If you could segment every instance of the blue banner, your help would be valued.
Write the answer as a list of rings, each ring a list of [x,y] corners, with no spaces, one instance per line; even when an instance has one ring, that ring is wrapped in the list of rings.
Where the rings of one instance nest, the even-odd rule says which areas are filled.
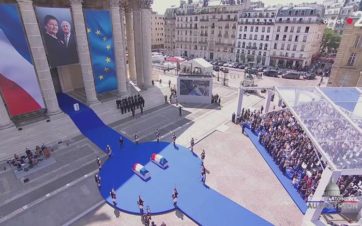
[[[33,63],[22,21],[16,4],[0,4],[0,93],[6,105],[8,113],[12,116],[15,116],[37,111],[45,107],[42,95]]]
[[[85,15],[86,27],[88,38],[88,42],[90,50],[93,72],[96,90],[97,93],[107,92],[112,90],[117,89],[116,67],[115,63],[114,50],[113,36],[112,29],[112,24],[109,11],[105,10],[84,10]]]

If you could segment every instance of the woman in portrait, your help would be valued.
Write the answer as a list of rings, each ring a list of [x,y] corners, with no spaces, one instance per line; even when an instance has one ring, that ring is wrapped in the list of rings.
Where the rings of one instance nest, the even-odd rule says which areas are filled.
[[[59,30],[58,20],[53,16],[51,15],[47,15],[44,19],[44,26],[45,30],[44,35],[44,39],[47,51],[48,59],[49,63],[51,67],[55,67],[59,65],[61,65],[65,55],[65,46],[64,42],[60,39],[59,39],[57,35]]]

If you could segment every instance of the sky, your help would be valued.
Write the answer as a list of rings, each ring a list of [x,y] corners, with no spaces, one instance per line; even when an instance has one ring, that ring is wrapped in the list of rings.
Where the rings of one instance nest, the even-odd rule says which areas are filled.
[[[180,0],[154,0],[154,2],[152,6],[153,11],[155,11],[160,14],[164,14],[165,10],[170,7],[174,5],[177,6],[179,6]],[[286,5],[290,3],[299,4],[305,2],[321,2],[321,0],[262,0],[266,6],[271,5],[281,4],[285,4]],[[196,0],[195,0],[193,1],[198,1]],[[254,1],[256,0],[252,0]]]

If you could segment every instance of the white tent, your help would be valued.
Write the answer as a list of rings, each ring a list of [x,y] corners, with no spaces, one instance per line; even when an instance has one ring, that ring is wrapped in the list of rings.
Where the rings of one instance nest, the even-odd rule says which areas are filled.
[[[204,75],[212,75],[213,71],[213,65],[208,62],[202,58],[197,58],[181,63],[180,67],[181,69],[181,73],[199,74]]]

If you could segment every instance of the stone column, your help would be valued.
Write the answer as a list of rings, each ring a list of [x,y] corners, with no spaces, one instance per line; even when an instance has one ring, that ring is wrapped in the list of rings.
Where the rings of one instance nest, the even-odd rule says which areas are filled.
[[[134,82],[138,81],[137,80],[136,68],[135,59],[135,53],[134,38],[133,19],[133,11],[131,3],[128,3],[125,8],[126,26],[127,44],[128,58],[129,78]]]
[[[119,8],[120,0],[110,0],[110,6],[112,21],[113,36],[115,53],[117,79],[118,85],[118,93],[121,97],[127,95],[127,76],[125,47],[125,42],[124,35],[125,37],[123,20],[124,16],[124,11],[123,7]]]
[[[11,121],[7,111],[6,107],[4,103],[1,94],[0,97],[0,130],[3,129],[8,128],[14,126],[13,122]]]
[[[136,78],[136,82],[138,87],[140,88],[144,88],[143,85],[143,73],[142,60],[143,62],[142,53],[142,39],[141,18],[141,13],[140,8],[136,6],[138,4],[135,4],[135,6],[133,9],[133,18],[134,38],[134,47],[135,55],[134,53],[135,58]]]
[[[75,32],[76,33],[77,49],[78,54],[81,68],[83,81],[87,100],[87,104],[91,105],[99,102],[97,98],[95,87],[92,67],[91,62],[89,49],[87,39],[86,30],[83,13],[82,4],[82,0],[70,0]]]
[[[150,24],[151,18],[151,11],[150,7],[152,3],[152,0],[138,0],[135,5],[133,14],[134,30],[135,50],[136,62],[137,80],[137,84],[143,88],[147,88],[151,86],[152,67],[151,42],[151,28]]]
[[[39,83],[43,96],[47,110],[47,114],[51,116],[61,113],[57,99],[56,94],[47,59],[44,47],[33,6],[31,0],[18,0],[18,2],[25,30],[27,35],[31,53],[33,57],[35,67],[39,81]]]

